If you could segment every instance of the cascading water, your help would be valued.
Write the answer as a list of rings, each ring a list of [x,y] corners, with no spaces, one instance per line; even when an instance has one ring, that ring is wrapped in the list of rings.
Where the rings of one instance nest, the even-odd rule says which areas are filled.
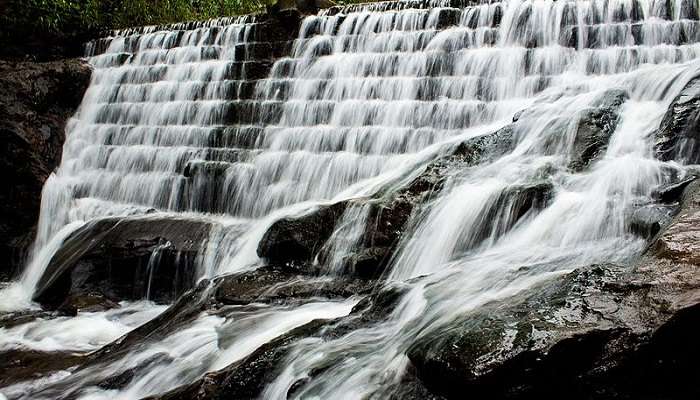
[[[700,27],[696,0],[488,1],[389,2],[349,6],[305,18],[289,57],[278,58],[266,77],[256,75],[257,62],[246,58],[256,44],[255,19],[219,20],[193,27],[185,25],[119,32],[107,41],[106,52],[91,58],[96,69],[81,108],[69,127],[62,165],[46,184],[35,256],[22,281],[29,296],[54,250],[81,222],[108,216],[161,216],[212,221],[211,233],[198,258],[198,278],[260,266],[254,249],[268,226],[282,217],[307,213],[319,204],[349,198],[364,198],[397,186],[458,143],[509,126],[513,142],[509,152],[450,174],[440,192],[417,210],[385,274],[383,285],[405,284],[407,293],[385,321],[329,340],[305,339],[293,344],[275,380],[266,387],[261,398],[384,398],[397,388],[407,364],[407,347],[489,301],[506,298],[580,266],[607,261],[627,262],[641,253],[645,242],[628,231],[629,209],[651,197],[652,189],[667,180],[671,172],[683,176],[684,166],[654,160],[651,137],[671,101],[700,70]],[[5,390],[9,397],[21,397],[31,387],[32,397],[137,398],[164,392],[237,361],[273,338],[314,319],[346,316],[359,298],[340,301],[317,299],[298,305],[233,307],[225,317],[202,313],[181,331],[126,353],[119,362]],[[578,129],[589,111],[616,98],[618,109],[608,146],[584,168],[573,167]],[[364,224],[371,223],[365,206],[349,206],[324,249],[329,253],[324,272],[341,275],[344,257],[358,245]],[[97,373],[109,378],[163,353],[167,354],[118,391],[85,386]],[[533,185],[546,186],[547,199],[516,218],[519,199],[511,193]],[[297,381],[314,377],[291,391]]]

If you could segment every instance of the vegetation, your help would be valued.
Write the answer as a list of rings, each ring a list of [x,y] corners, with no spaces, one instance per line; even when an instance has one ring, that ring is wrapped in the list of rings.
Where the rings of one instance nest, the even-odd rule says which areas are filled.
[[[243,14],[263,10],[269,0],[10,0],[6,5],[0,21],[7,30],[17,32],[30,31],[37,33],[64,35],[88,32],[98,32],[131,26],[157,24]]]
[[[0,59],[27,58],[38,60],[77,56],[82,55],[82,43],[104,34],[110,30],[136,26],[165,24],[169,23],[238,15],[261,11],[278,0],[0,0]],[[336,3],[345,4],[369,1],[374,0],[335,0]]]

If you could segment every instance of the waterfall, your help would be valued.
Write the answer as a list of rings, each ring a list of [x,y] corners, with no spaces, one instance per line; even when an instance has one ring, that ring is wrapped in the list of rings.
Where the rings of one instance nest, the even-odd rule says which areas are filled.
[[[645,241],[628,230],[630,209],[650,199],[654,188],[685,171],[684,165],[654,159],[652,136],[672,100],[700,71],[700,19],[696,0],[601,0],[579,1],[527,0],[407,0],[335,7],[304,18],[292,46],[278,51],[266,44],[257,16],[120,31],[88,47],[95,72],[80,109],[68,126],[62,164],[45,186],[35,256],[22,279],[29,293],[62,241],[81,224],[103,217],[165,217],[207,221],[213,226],[198,258],[198,279],[262,266],[254,249],[271,223],[341,200],[374,198],[394,189],[463,142],[507,128],[513,142],[506,153],[450,173],[440,191],[415,210],[379,286],[404,285],[406,289],[395,309],[381,322],[331,339],[309,338],[292,343],[278,374],[265,388],[260,398],[387,398],[398,388],[408,363],[407,350],[418,338],[426,337],[490,301],[507,298],[581,266],[604,262],[629,262],[643,253]],[[162,393],[238,361],[272,339],[310,321],[348,316],[360,297],[342,300],[312,299],[303,304],[235,306],[226,316],[202,313],[176,334],[132,350],[110,367],[88,369],[35,385],[33,397],[138,398]],[[366,205],[348,206],[325,247],[325,278],[343,275],[344,259],[360,244],[363,227],[372,222]],[[591,160],[579,161],[578,135],[591,111],[604,107],[615,109],[609,140]],[[117,375],[164,352],[166,356],[117,391],[82,386],[96,375]],[[518,194],[536,185],[546,192],[546,200],[525,208]],[[19,398],[26,387],[20,385],[7,392]]]

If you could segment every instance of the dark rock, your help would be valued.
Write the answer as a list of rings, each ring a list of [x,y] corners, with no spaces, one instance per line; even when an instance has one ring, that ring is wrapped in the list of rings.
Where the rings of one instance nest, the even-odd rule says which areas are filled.
[[[644,356],[643,351],[659,352],[653,338],[665,329],[665,323],[675,317],[665,304],[654,303],[664,298],[662,286],[650,289],[648,285],[631,283],[618,266],[599,266],[577,272],[547,287],[536,289],[537,294],[488,306],[442,333],[428,336],[409,349],[409,356],[420,377],[431,390],[451,398],[460,398],[462,393],[499,398],[519,399],[542,398],[602,399],[617,398],[657,398],[667,389],[663,380],[640,380],[649,369],[661,370],[665,374],[689,367],[697,373],[700,369],[685,361],[682,367],[673,363],[659,368],[655,357]],[[699,346],[687,340],[684,344],[695,355]],[[682,392],[687,395],[697,390],[686,382]],[[679,353],[665,355],[667,359],[677,361]],[[684,326],[691,328],[696,322]]]
[[[553,196],[553,186],[551,182],[543,181],[530,184],[513,186],[500,193],[496,200],[484,211],[480,219],[480,228],[470,233],[469,237],[461,241],[462,251],[469,250],[490,237],[499,237],[508,232],[518,221],[529,213],[542,210],[548,206]]]
[[[700,140],[700,78],[692,79],[671,104],[655,134],[655,148],[657,157],[664,161],[675,160],[687,164],[695,164],[700,163],[700,149],[698,141]]]
[[[89,362],[80,367],[87,368],[91,365],[110,362],[141,346],[146,346],[149,342],[160,340],[186,326],[194,320],[211,305],[210,298],[212,291],[211,281],[202,280],[196,287],[180,296],[174,304],[156,317],[126,334],[120,338],[89,355]]]
[[[621,90],[609,90],[602,97],[592,108],[585,111],[580,115],[576,129],[572,151],[572,155],[569,165],[570,169],[577,172],[585,169],[593,162],[599,159],[604,153],[607,148],[610,139],[617,125],[619,109],[622,104],[629,97],[627,93]]]
[[[431,391],[452,398],[462,398],[465,392],[471,396],[516,399],[544,398],[599,399],[681,399],[698,397],[700,391],[692,378],[700,372],[696,359],[700,353],[700,344],[688,333],[697,328],[700,315],[700,251],[699,244],[700,185],[691,184],[683,196],[681,211],[661,233],[642,259],[635,266],[600,265],[579,269],[566,276],[540,285],[512,298],[489,304],[463,316],[451,324],[424,333],[407,353],[418,375]]]
[[[76,398],[83,387],[96,386],[106,389],[118,389],[125,386],[140,372],[158,363],[169,361],[166,353],[158,353],[140,363],[113,376],[109,377],[94,371],[108,370],[128,354],[136,353],[147,346],[164,338],[184,328],[193,321],[208,308],[211,291],[210,281],[202,281],[198,286],[182,295],[175,303],[158,316],[99,349],[84,356],[75,362],[70,376],[47,388],[39,388],[41,397],[50,398]],[[34,393],[26,394],[31,397]]]
[[[401,288],[392,288],[377,292],[367,297],[356,306],[349,316],[333,320],[314,320],[267,343],[245,358],[223,369],[206,374],[195,382],[162,395],[151,397],[151,399],[249,399],[258,398],[266,385],[278,376],[284,358],[288,353],[291,345],[301,339],[311,337],[320,337],[326,339],[336,338],[349,332],[376,322],[387,316],[400,299]],[[303,380],[298,382],[292,390],[298,390],[307,382]]]
[[[354,269],[353,273],[359,277],[365,279],[370,279],[377,278],[379,274],[383,271],[384,267],[388,262],[386,259],[392,252],[390,247],[370,247],[361,249],[349,257],[346,263]]]
[[[0,368],[3,372],[0,376],[0,387],[4,387],[27,380],[35,379],[51,372],[63,370],[70,368],[79,363],[83,359],[83,355],[67,352],[45,352],[34,350],[14,349],[0,352]]]
[[[0,314],[0,328],[8,329],[13,327],[34,321],[38,319],[50,319],[74,314],[71,310],[68,314],[61,310],[52,311],[40,310],[24,310],[22,311],[18,311],[2,314]]]
[[[321,9],[331,8],[336,5],[332,0],[277,0],[275,3],[267,8],[269,14],[275,15],[281,11],[290,10],[297,10],[306,14],[316,14]]]
[[[33,299],[49,307],[55,307],[63,303],[70,296],[102,295],[114,301],[145,298],[147,294],[155,301],[169,301],[193,286],[195,275],[194,260],[208,236],[210,226],[207,222],[184,219],[144,218],[107,218],[90,222],[69,236],[61,248],[53,257],[37,286]]]
[[[461,11],[456,8],[446,8],[437,10],[437,14],[436,18],[437,22],[435,28],[435,29],[442,30],[452,26],[458,25],[460,21]]]
[[[0,148],[0,167],[6,171],[13,171],[6,176],[0,198],[0,278],[7,278],[15,274],[24,262],[28,248],[34,238],[39,212],[41,192],[44,182],[60,161],[64,139],[66,122],[76,110],[89,83],[91,70],[85,62],[76,59],[42,63],[0,61],[0,133],[3,138]]]
[[[178,399],[251,399],[258,398],[265,385],[273,380],[277,376],[282,361],[288,350],[289,345],[302,338],[316,334],[327,324],[331,322],[327,320],[315,320],[307,324],[297,328],[265,344],[245,358],[223,369],[208,373],[203,377],[191,384],[173,390],[165,394],[151,397],[149,399],[173,400]]]
[[[103,295],[96,293],[89,293],[87,294],[78,294],[69,296],[58,308],[57,311],[61,312],[68,315],[75,315],[79,312],[99,312],[120,307],[119,304],[107,298]]]
[[[630,228],[632,232],[645,238],[650,239],[660,231],[662,227],[664,227],[670,223],[677,209],[677,207],[666,205],[659,205],[654,204],[641,207],[635,210],[632,214],[630,220]]]
[[[457,146],[450,155],[441,158],[429,164],[424,171],[402,188],[393,193],[380,193],[377,199],[361,199],[371,204],[367,224],[358,251],[347,258],[347,270],[357,272],[362,278],[375,278],[381,275],[397,246],[400,238],[407,228],[407,224],[415,208],[441,189],[447,178],[453,173],[504,154],[513,147],[513,128],[509,125],[493,133],[470,139]],[[283,219],[276,222],[267,230],[258,246],[257,252],[259,256],[276,265],[306,264],[312,261],[318,256],[323,263],[327,255],[323,254],[323,247],[333,233],[336,225],[349,205],[346,200],[332,205],[323,206],[301,217]]]
[[[258,255],[275,264],[282,264],[294,262],[311,262],[318,252],[333,233],[336,222],[342,215],[346,206],[345,201],[328,206],[321,206],[316,210],[306,215],[296,218],[286,218],[275,222],[267,231],[259,243],[257,250]]]
[[[173,360],[163,353],[159,353],[147,359],[135,367],[128,369],[117,375],[103,380],[96,384],[97,387],[106,390],[118,390],[127,386],[137,374],[142,373],[160,363],[171,361]]]
[[[665,203],[671,203],[675,202],[679,200],[683,192],[688,185],[697,179],[697,176],[692,175],[678,182],[663,186],[655,190],[653,197],[659,201]]]
[[[453,174],[483,162],[487,162],[503,155],[513,149],[513,126],[509,125],[493,133],[469,139],[459,144],[451,153],[432,162],[415,178],[404,187],[393,193],[386,194],[375,202],[371,210],[361,246],[355,254],[348,258],[349,268],[362,277],[373,278],[380,276],[386,267],[395,251],[403,234],[409,229],[408,225],[412,215],[419,207],[442,189],[448,177]]]
[[[516,122],[522,117],[526,110],[520,110],[513,115],[512,122]]]
[[[362,280],[339,278],[335,279],[321,278],[315,278],[301,275],[294,271],[284,268],[269,266],[250,271],[218,278],[214,281],[215,288],[212,300],[222,304],[279,303],[287,303],[293,301],[301,301],[314,297],[321,297],[329,299],[338,298],[346,298],[369,291],[373,283]]]

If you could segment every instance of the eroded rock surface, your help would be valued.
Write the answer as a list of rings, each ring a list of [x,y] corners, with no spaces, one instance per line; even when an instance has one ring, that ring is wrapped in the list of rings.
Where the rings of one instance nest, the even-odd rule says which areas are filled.
[[[657,156],[663,161],[674,160],[688,164],[696,164],[700,162],[700,78],[692,79],[674,100],[665,115],[655,136],[655,145]]]
[[[12,171],[5,175],[0,195],[0,262],[0,278],[7,278],[17,273],[25,259],[27,250],[33,239],[39,212],[41,193],[44,182],[60,161],[65,134],[64,130],[68,120],[77,109],[90,80],[91,69],[84,61],[74,59],[42,63],[0,61],[0,133],[2,137],[0,152],[0,165],[3,171]]]

